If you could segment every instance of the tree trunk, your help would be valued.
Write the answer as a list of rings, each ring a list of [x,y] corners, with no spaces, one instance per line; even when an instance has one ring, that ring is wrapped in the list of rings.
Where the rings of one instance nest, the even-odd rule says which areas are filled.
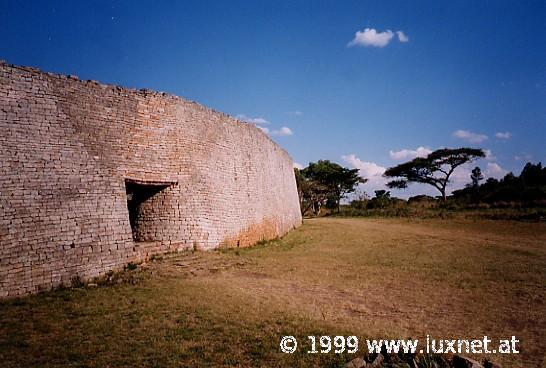
[[[316,216],[317,214],[317,202],[315,201],[313,201],[312,208],[313,216]]]

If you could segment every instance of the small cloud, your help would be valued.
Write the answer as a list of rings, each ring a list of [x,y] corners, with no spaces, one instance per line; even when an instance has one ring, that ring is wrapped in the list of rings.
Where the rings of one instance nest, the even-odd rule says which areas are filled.
[[[286,127],[282,127],[278,130],[274,130],[269,133],[274,136],[289,136],[293,135],[293,131],[290,128]]]
[[[378,32],[372,28],[366,28],[362,31],[357,31],[353,40],[348,43],[346,47],[358,46],[362,46],[369,47],[367,46],[378,47],[384,47],[389,44],[394,36],[394,34],[391,30],[387,30],[383,32]]]
[[[252,118],[247,116],[243,114],[239,114],[235,116],[238,119],[245,122],[254,124],[259,125],[265,125],[269,124],[269,121],[264,118],[260,117]]]
[[[298,116],[302,116],[303,114],[303,112],[301,111],[295,110],[297,111],[290,111],[286,112],[286,114],[291,115]]]
[[[470,163],[466,163],[458,167],[452,174],[448,185],[449,191],[450,191],[462,188],[470,181],[471,170],[476,166]]]
[[[490,177],[494,178],[499,179],[505,176],[508,172],[508,171],[504,169],[498,164],[493,162],[488,162],[487,165],[485,172],[484,170],[484,175],[486,178],[490,178]]]
[[[480,143],[488,139],[487,135],[480,134],[472,132],[465,130],[458,130],[454,132],[453,131],[453,136],[467,141],[470,143]]]
[[[420,146],[415,150],[403,149],[398,151],[394,151],[390,150],[389,153],[391,159],[399,161],[404,160],[412,159],[418,157],[425,157],[429,154],[432,153],[432,150],[426,147]]]
[[[260,117],[252,118],[247,116],[243,114],[237,114],[236,118],[244,122],[249,123],[254,125],[265,133],[269,135],[276,136],[289,136],[293,135],[293,131],[289,128],[284,126],[277,130],[272,130],[264,126],[270,124],[270,122],[264,118]]]
[[[472,169],[477,165],[472,163],[468,163],[461,166],[453,172],[450,182],[449,189],[453,190],[462,188],[470,182],[470,177]],[[505,176],[509,172],[502,168],[498,163],[494,162],[488,162],[485,168],[482,172],[485,179],[490,178],[494,178],[499,179]]]
[[[293,162],[294,169],[295,168],[296,168],[300,170],[301,170],[305,167],[301,164],[296,162]]]
[[[398,37],[399,41],[400,42],[404,43],[409,42],[409,37],[406,35],[405,35],[403,31],[397,31],[396,33]]]
[[[354,154],[350,154],[348,155],[343,155],[342,157],[343,161],[350,165],[350,166],[354,168],[359,169],[361,176],[370,180],[377,179],[383,179],[382,176],[387,169],[383,167],[376,164],[377,163],[363,161]]]
[[[507,140],[511,138],[512,137],[512,133],[507,131],[508,132],[497,132],[495,135],[495,137],[499,139],[503,139]]]
[[[493,161],[496,160],[496,157],[493,155],[491,150],[489,149],[484,149],[485,156],[485,160],[489,161]]]
[[[449,192],[458,189],[462,188],[470,182],[470,178],[472,170],[476,165],[475,163],[468,163],[458,167],[456,170],[455,170],[450,178],[449,188]],[[499,179],[505,176],[509,172],[502,168],[498,163],[492,162],[487,162],[486,168],[482,172],[485,178],[494,178]]]
[[[533,156],[529,154],[523,153],[524,154],[517,155],[513,158],[517,161],[531,161],[533,158]]]
[[[367,193],[373,195],[374,190],[384,189],[388,179],[383,177],[383,174],[387,169],[373,162],[368,162],[362,160],[354,154],[350,154],[341,156],[342,160],[351,168],[358,169],[359,171],[359,175],[367,180],[367,182],[359,185],[360,190],[363,190]]]

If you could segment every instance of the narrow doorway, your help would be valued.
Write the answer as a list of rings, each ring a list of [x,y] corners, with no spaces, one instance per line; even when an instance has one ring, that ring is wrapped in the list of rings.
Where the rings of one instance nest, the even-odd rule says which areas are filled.
[[[164,208],[165,204],[165,190],[176,183],[168,182],[149,182],[137,181],[130,179],[126,179],[125,182],[129,220],[131,228],[133,240],[136,242],[145,242],[161,240],[157,237],[160,232],[160,223],[162,216],[168,209]]]

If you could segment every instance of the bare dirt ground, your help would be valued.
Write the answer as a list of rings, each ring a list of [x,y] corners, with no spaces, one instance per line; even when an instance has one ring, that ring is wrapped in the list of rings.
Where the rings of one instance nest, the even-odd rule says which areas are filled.
[[[350,359],[349,355],[307,354],[306,335],[357,335],[365,350],[365,338],[423,338],[427,335],[436,338],[482,338],[485,334],[493,340],[515,336],[521,341],[519,354],[488,356],[506,367],[544,367],[546,336],[546,224],[509,221],[350,219],[329,219],[305,220],[304,225],[280,240],[249,248],[200,253],[189,252],[165,256],[110,278],[106,285],[50,292],[0,304],[0,358],[5,366],[268,366],[337,366]],[[280,353],[278,344],[282,335],[295,335],[303,348],[293,355]]]

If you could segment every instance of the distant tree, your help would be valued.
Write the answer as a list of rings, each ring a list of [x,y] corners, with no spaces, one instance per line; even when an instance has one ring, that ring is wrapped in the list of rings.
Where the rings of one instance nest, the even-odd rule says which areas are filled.
[[[482,173],[480,168],[477,165],[472,171],[470,176],[472,181],[472,186],[476,191],[479,187],[479,182],[484,179],[484,177]]]
[[[499,180],[495,178],[489,177],[491,178],[486,179],[485,183],[483,183],[480,187],[480,196],[484,196],[489,194],[493,192],[498,188],[499,184]]]
[[[370,197],[369,196],[366,191],[361,189],[356,189],[353,195],[355,201],[364,201],[369,200]]]
[[[373,209],[374,208],[383,208],[387,207],[392,203],[391,198],[390,191],[382,190],[375,190],[375,197],[370,200],[369,204],[369,208]]]
[[[380,199],[390,199],[390,191],[382,190],[375,190],[375,198]]]
[[[525,186],[542,186],[546,185],[546,167],[542,168],[541,162],[535,165],[529,162],[528,162],[523,169],[520,175],[520,178]]]
[[[305,176],[302,171],[295,168],[296,181],[300,203],[300,209],[303,216],[309,211],[312,211],[315,216],[320,212],[320,209],[327,200],[330,192],[329,188],[322,184]]]
[[[367,203],[368,203],[370,199],[367,193],[363,190],[356,190],[353,196],[354,199],[350,202],[350,206],[357,209],[366,209]]]
[[[330,202],[339,211],[340,202],[343,197],[350,193],[354,192],[358,184],[366,182],[366,179],[360,177],[358,173],[358,169],[349,169],[341,166],[328,160],[320,160],[316,163],[310,163],[309,166],[301,170],[296,171],[296,180],[298,184],[298,191],[300,194],[300,203],[303,214],[311,209],[315,215],[319,213],[321,207]]]
[[[294,171],[298,194],[300,206],[300,211],[302,211],[302,215],[305,211],[305,194],[307,191],[307,183],[305,178],[301,173],[301,172],[298,168],[294,168]]]
[[[386,177],[397,178],[386,184],[390,188],[407,188],[408,184],[412,182],[428,184],[436,188],[441,194],[443,202],[446,203],[446,189],[452,174],[457,167],[481,157],[485,157],[484,151],[480,149],[466,148],[459,148],[457,149],[439,149],[431,153],[425,157],[418,157],[408,162],[390,168],[385,171],[384,176]]]
[[[479,200],[493,204],[498,203],[517,202],[532,203],[538,201],[542,201],[546,199],[546,171],[540,162],[536,164],[527,163],[518,176],[511,172],[507,173],[503,178],[499,180],[491,178],[487,179],[479,188]],[[461,193],[463,196],[465,193]]]

